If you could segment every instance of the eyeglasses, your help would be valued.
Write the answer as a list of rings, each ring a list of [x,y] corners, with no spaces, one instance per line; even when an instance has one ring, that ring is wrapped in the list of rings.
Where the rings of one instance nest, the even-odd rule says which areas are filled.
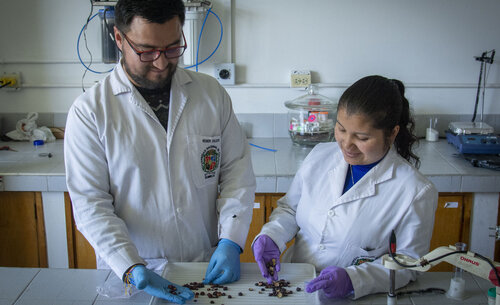
[[[133,50],[139,57],[141,62],[152,62],[158,59],[162,53],[165,54],[165,57],[170,59],[177,58],[183,55],[187,47],[187,43],[183,31],[182,35],[184,42],[183,46],[178,46],[162,49],[158,49],[147,51],[140,51],[135,48],[134,45],[122,31],[122,33],[125,39]]]

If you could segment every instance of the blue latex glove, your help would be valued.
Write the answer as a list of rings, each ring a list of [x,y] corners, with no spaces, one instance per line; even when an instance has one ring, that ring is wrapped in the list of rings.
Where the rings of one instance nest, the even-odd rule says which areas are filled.
[[[253,248],[254,256],[263,277],[267,280],[268,284],[278,280],[278,273],[280,270],[280,251],[278,247],[270,237],[266,235],[262,235],[257,238],[253,244]],[[268,265],[272,265],[272,260],[275,259],[275,264],[272,276],[269,272]]]
[[[240,276],[240,257],[241,249],[239,245],[228,239],[221,239],[217,247],[210,260],[203,283],[206,284],[210,283],[217,284],[224,284],[233,282],[239,280]]]
[[[151,295],[172,302],[179,304],[184,304],[186,300],[190,300],[194,297],[194,293],[190,289],[174,284],[142,265],[136,265],[131,273],[130,281],[137,289],[142,290]],[[175,287],[175,294],[171,293],[171,287]]]
[[[345,269],[335,266],[329,266],[321,271],[320,275],[307,284],[306,289],[307,292],[310,293],[323,288],[325,295],[329,298],[342,298],[347,296],[353,291],[353,287],[350,278]]]

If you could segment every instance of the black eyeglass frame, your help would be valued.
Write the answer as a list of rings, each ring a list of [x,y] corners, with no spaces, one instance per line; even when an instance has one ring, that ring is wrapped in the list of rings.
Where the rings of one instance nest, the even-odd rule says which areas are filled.
[[[135,43],[131,42],[127,36],[126,35],[126,34],[120,31],[123,36],[127,42],[134,52],[138,55],[141,62],[151,62],[155,61],[160,57],[162,53],[164,54],[166,58],[171,59],[173,59],[181,57],[184,53],[187,48],[187,42],[183,32],[182,30],[182,36],[184,41],[184,45],[180,46],[171,47],[163,49],[157,49],[146,51],[141,51],[137,50],[134,46]],[[179,50],[182,49],[181,53],[178,55],[173,56],[169,56],[167,52],[170,52]],[[150,60],[143,60],[143,56],[145,55],[149,55],[150,54],[155,54],[154,58]]]

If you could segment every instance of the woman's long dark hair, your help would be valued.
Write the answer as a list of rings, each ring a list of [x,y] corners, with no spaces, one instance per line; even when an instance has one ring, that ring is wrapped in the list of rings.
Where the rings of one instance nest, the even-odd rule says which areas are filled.
[[[412,152],[413,145],[417,143],[418,139],[414,133],[415,123],[410,111],[409,103],[405,96],[405,87],[401,81],[394,79],[388,79],[384,77],[375,75],[362,78],[349,87],[342,95],[339,101],[338,109],[344,109],[348,115],[359,114],[363,115],[371,119],[374,128],[383,130],[385,137],[388,139],[395,126],[399,125],[400,129],[394,143],[396,150],[403,158],[412,163],[418,168],[420,165],[420,158]]]

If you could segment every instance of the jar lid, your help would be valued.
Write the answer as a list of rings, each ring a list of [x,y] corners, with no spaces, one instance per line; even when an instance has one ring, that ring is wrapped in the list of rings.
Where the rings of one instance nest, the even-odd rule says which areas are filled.
[[[307,89],[308,93],[293,100],[285,102],[285,106],[290,109],[299,110],[329,111],[336,110],[337,105],[334,101],[330,99],[325,96],[318,94],[318,89],[317,85],[310,85]]]
[[[496,298],[496,289],[494,286],[492,289],[491,287],[488,291],[488,296],[495,298]]]
[[[39,146],[44,145],[44,141],[42,140],[35,140],[34,142],[33,140],[33,145],[35,146]]]

